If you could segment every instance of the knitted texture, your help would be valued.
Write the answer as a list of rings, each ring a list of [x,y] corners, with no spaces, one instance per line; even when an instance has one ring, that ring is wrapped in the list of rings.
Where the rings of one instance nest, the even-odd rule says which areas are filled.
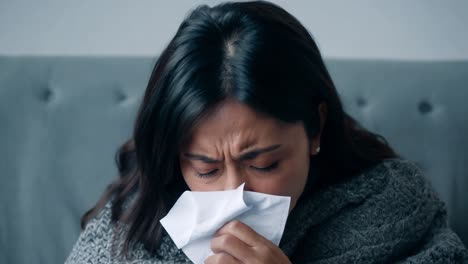
[[[468,263],[468,252],[458,237],[447,225],[447,215],[445,207],[419,169],[414,163],[399,159],[388,159],[358,175],[338,184],[333,185],[301,198],[288,217],[283,237],[279,246],[293,263]],[[170,237],[164,234],[157,256],[151,256],[139,243],[126,260],[119,256],[125,233],[125,226],[111,222],[110,201],[99,214],[89,222],[80,236],[65,264],[87,263],[191,263],[181,250],[177,249]]]

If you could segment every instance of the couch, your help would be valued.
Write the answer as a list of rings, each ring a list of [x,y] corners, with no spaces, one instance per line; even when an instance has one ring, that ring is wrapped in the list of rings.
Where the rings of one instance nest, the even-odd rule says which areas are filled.
[[[63,263],[80,233],[79,220],[82,214],[94,204],[106,186],[118,173],[113,159],[118,146],[131,136],[133,121],[156,57],[0,56],[0,263]],[[414,61],[335,59],[328,58],[326,62],[340,94],[346,110],[367,128],[384,136],[402,156],[418,163],[448,207],[450,225],[467,245],[468,241],[468,172],[468,61]]]

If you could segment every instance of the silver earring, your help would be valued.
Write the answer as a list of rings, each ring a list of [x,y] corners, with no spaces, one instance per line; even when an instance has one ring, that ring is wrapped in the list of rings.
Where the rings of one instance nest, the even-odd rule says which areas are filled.
[[[320,151],[320,146],[316,148],[316,153],[317,155]]]

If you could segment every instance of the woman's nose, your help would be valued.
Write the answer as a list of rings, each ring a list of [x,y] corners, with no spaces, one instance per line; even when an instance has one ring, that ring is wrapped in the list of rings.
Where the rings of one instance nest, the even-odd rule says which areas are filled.
[[[246,184],[244,187],[244,189],[248,188],[248,184],[246,181],[246,177],[244,177],[242,173],[237,170],[236,170],[230,169],[232,170],[227,170],[225,177],[224,191],[225,190],[230,190],[237,189],[241,184],[245,182]]]

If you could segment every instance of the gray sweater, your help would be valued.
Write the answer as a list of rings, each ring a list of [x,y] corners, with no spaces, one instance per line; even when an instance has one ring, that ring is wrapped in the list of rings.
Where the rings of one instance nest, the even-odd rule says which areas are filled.
[[[445,207],[417,166],[410,162],[398,159],[389,159],[344,182],[326,188],[301,198],[288,217],[280,247],[293,263],[468,263],[468,252],[458,237],[447,225],[447,216]],[[80,236],[65,264],[87,263],[191,263],[180,249],[179,251],[166,233],[157,256],[152,256],[139,245],[131,253],[129,259],[123,260],[118,254],[123,242],[126,226],[110,222],[110,201],[95,219],[90,221]]]

